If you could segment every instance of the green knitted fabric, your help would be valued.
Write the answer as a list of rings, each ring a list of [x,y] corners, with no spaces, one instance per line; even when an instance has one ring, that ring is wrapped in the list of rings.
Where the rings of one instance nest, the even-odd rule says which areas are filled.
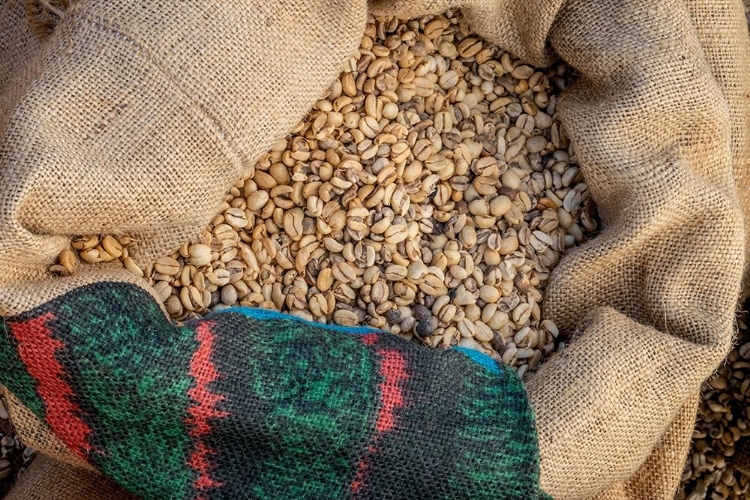
[[[319,325],[269,311],[242,308],[230,309],[180,327],[172,326],[148,294],[132,284],[102,283],[79,288],[36,309],[1,323],[0,361],[6,369],[0,379],[78,455],[131,492],[146,499],[458,499],[548,499],[538,488],[539,460],[532,413],[522,385],[513,372],[478,352],[459,349],[435,351],[414,345],[395,336],[368,329]]]

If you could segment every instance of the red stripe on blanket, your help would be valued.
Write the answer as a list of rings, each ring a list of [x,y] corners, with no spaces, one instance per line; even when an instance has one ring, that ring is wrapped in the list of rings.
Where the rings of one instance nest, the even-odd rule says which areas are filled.
[[[409,378],[407,367],[408,362],[400,351],[389,349],[377,349],[377,353],[379,365],[379,373],[382,378],[379,385],[380,401],[377,419],[375,425],[375,432],[367,449],[367,454],[360,459],[357,473],[350,487],[353,494],[359,492],[365,483],[371,464],[370,459],[371,455],[378,453],[378,445],[381,435],[394,429],[398,423],[398,411],[405,406],[404,392],[402,382]],[[376,341],[378,336],[365,335],[361,340],[367,345],[373,345]]]
[[[66,380],[66,371],[56,357],[56,352],[65,348],[65,344],[53,337],[53,333],[47,324],[56,317],[50,312],[41,316],[22,322],[9,324],[11,331],[17,342],[17,351],[29,374],[36,382],[36,390],[45,407],[45,419],[51,430],[77,454],[86,461],[93,448],[88,443],[92,430],[82,418],[83,412],[71,398],[76,395]]]
[[[213,393],[209,387],[210,383],[218,379],[220,375],[211,359],[214,351],[215,336],[211,328],[213,324],[209,322],[203,322],[196,327],[196,335],[199,347],[192,356],[189,367],[189,373],[195,382],[192,388],[188,390],[188,395],[195,403],[188,408],[189,417],[185,420],[189,430],[189,434],[195,444],[188,464],[198,475],[193,485],[198,494],[195,500],[205,500],[201,492],[207,489],[220,487],[224,484],[217,481],[211,477],[211,470],[213,466],[209,457],[216,454],[215,450],[206,445],[204,439],[211,431],[211,419],[227,417],[229,413],[217,410],[216,405],[226,397]]]
[[[409,377],[406,371],[407,362],[402,353],[395,350],[388,350],[385,349],[377,351],[380,358],[380,374],[383,378],[380,384],[381,404],[376,425],[376,432],[383,433],[388,431],[395,427],[396,423],[396,411],[404,406],[404,396],[401,383]]]

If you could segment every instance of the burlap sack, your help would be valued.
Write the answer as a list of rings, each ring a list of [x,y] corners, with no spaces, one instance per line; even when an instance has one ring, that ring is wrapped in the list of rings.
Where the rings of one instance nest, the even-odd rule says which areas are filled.
[[[6,1],[0,7],[0,46],[0,88],[5,93],[5,89],[12,76],[17,73],[19,65],[38,49],[38,40],[33,32],[21,3],[14,1]]]
[[[42,455],[35,458],[29,467],[23,474],[14,488],[5,498],[5,500],[136,500],[136,498],[124,491],[105,477],[98,473],[78,468],[46,456]]]
[[[458,5],[478,34],[534,64],[543,66],[559,55],[580,73],[579,81],[558,105],[603,221],[603,233],[560,264],[547,291],[546,315],[573,338],[565,352],[544,364],[527,386],[537,417],[541,459],[541,486],[558,499],[670,499],[678,484],[692,428],[699,385],[723,359],[731,340],[734,310],[747,256],[744,221],[750,209],[747,190],[750,171],[750,47],[740,0],[531,0],[372,1],[370,11],[406,15],[436,13]],[[357,45],[368,7],[363,1],[211,2],[156,3],[137,0],[80,1],[69,9],[31,62],[19,71],[0,105],[0,315],[19,314],[89,280],[125,280],[119,271],[102,269],[89,277],[52,280],[44,271],[72,234],[107,232],[136,234],[143,243],[137,256],[143,262],[169,251],[210,219],[228,186],[297,121],[337,74],[342,61]]]

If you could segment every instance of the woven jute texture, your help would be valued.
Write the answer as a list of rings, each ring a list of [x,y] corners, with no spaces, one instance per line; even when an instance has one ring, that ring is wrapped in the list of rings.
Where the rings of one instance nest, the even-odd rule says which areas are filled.
[[[34,449],[42,449],[47,456],[79,468],[86,469],[93,472],[93,467],[73,453],[62,440],[52,433],[46,423],[42,421],[12,393],[4,388],[3,393],[6,399],[12,422],[17,426],[23,437],[23,441],[25,445]]]
[[[12,76],[17,73],[20,65],[28,59],[29,55],[37,50],[39,43],[27,21],[26,14],[19,1],[5,1],[0,6],[0,45],[0,90],[5,94],[5,88]]]
[[[50,457],[42,455],[36,458],[23,474],[14,489],[6,496],[4,500],[137,500],[137,498],[129,494],[100,474],[57,461]]]
[[[527,386],[536,417],[541,459],[541,486],[556,499],[667,499],[677,488],[692,428],[699,385],[721,362],[732,339],[734,311],[748,255],[744,221],[750,213],[750,45],[741,0],[427,0],[415,1],[373,0],[370,12],[421,15],[459,6],[477,34],[540,67],[559,56],[578,72],[579,80],[560,101],[559,108],[603,221],[601,234],[560,263],[546,292],[546,314],[572,339],[565,351],[544,364]],[[28,29],[0,30],[0,68],[17,68],[0,100],[0,316],[17,315],[81,285],[81,278],[52,279],[44,272],[72,234],[129,233],[142,242],[136,256],[143,263],[171,250],[209,221],[229,186],[277,139],[292,127],[324,91],[359,41],[368,7],[364,1],[322,0],[149,2],[145,0],[81,0],[69,7],[51,34],[37,33],[40,48],[24,58],[13,57],[14,36],[28,37]],[[88,281],[126,281],[122,271],[103,269]],[[15,10],[9,9],[0,22],[14,24]]]

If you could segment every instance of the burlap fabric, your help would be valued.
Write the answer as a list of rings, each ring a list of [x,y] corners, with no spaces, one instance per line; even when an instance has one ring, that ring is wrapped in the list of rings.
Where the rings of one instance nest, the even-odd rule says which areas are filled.
[[[101,474],[76,467],[47,456],[41,455],[34,459],[30,466],[23,474],[16,487],[6,496],[4,500],[137,500],[137,498],[124,491]]]
[[[556,498],[655,499],[672,497],[678,483],[693,423],[698,387],[723,358],[731,341],[735,306],[746,261],[745,217],[749,214],[750,136],[750,45],[740,0],[539,0],[395,1],[372,1],[371,12],[419,15],[459,6],[478,34],[534,64],[543,66],[559,55],[580,73],[579,82],[562,98],[559,107],[603,220],[603,233],[561,263],[548,289],[546,314],[573,338],[565,353],[545,363],[528,385],[540,439],[541,486]],[[0,103],[0,315],[17,315],[81,285],[82,278],[52,280],[43,272],[72,234],[104,232],[136,234],[143,243],[137,256],[143,263],[172,249],[210,219],[228,186],[300,118],[336,75],[344,58],[357,46],[368,7],[364,1],[208,2],[157,3],[136,0],[78,1],[33,55],[0,66],[18,68]],[[102,268],[91,280],[125,280],[122,272]]]

